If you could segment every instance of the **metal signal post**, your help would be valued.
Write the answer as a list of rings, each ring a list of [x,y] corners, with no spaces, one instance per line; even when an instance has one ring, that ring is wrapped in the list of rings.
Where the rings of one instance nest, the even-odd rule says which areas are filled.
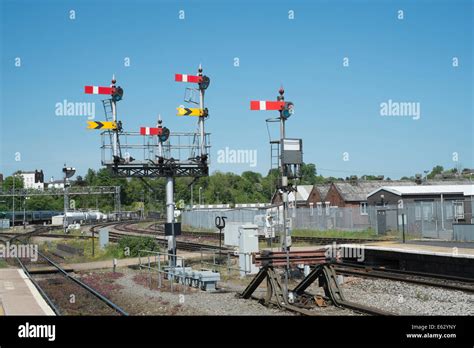
[[[280,128],[279,141],[270,141],[271,144],[278,144],[278,153],[279,157],[278,164],[280,175],[279,181],[277,188],[282,194],[283,209],[282,213],[283,221],[283,226],[280,238],[281,250],[286,252],[287,262],[285,276],[285,288],[286,297],[288,294],[289,255],[291,244],[291,233],[288,215],[289,202],[288,197],[289,192],[296,191],[289,180],[293,179],[297,179],[301,176],[300,171],[300,166],[302,163],[302,143],[301,139],[286,139],[285,121],[293,114],[293,102],[285,102],[284,95],[284,89],[280,87],[279,94],[276,101],[250,101],[250,110],[272,110],[279,111],[280,116],[276,119],[270,119],[266,122],[273,122],[278,121]]]

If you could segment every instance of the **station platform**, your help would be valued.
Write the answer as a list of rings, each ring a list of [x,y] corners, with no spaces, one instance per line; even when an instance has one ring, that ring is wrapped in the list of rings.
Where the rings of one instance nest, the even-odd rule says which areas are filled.
[[[474,258],[474,243],[470,242],[455,242],[435,240],[411,240],[404,243],[397,241],[388,241],[372,242],[364,244],[366,249],[384,250],[389,251],[411,253],[425,254],[429,255],[448,256],[457,257]]]
[[[355,258],[353,255],[363,255],[363,263],[366,265],[373,265],[402,270],[428,273],[474,279],[474,243],[468,242],[454,242],[435,240],[412,240],[405,243],[397,241],[389,241],[371,242],[363,244],[363,253],[361,254],[361,244],[345,244],[339,245],[343,250],[343,258],[348,261]]]
[[[55,315],[54,312],[43,298],[31,281],[21,269],[11,268],[4,269],[0,269],[0,315],[36,315],[40,316],[47,315]]]
[[[436,240],[411,240],[404,243],[397,241],[384,241],[368,242],[361,244],[354,243],[336,244],[340,251],[340,256],[344,261],[351,262],[355,262],[369,266],[376,266],[409,271],[420,272],[474,279],[474,243],[470,242],[455,242]],[[292,251],[304,251],[315,250],[326,247],[321,245],[299,247],[297,246],[291,248]],[[280,248],[262,248],[262,250],[267,250],[278,251]]]

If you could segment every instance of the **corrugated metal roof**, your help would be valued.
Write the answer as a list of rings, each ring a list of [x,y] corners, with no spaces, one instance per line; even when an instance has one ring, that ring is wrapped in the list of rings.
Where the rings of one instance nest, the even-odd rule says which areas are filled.
[[[393,193],[397,195],[405,195],[438,194],[462,194],[466,196],[474,196],[474,184],[469,185],[463,184],[459,184],[457,185],[421,185],[399,186],[384,186],[379,188],[368,194],[370,196],[381,190],[385,190]]]

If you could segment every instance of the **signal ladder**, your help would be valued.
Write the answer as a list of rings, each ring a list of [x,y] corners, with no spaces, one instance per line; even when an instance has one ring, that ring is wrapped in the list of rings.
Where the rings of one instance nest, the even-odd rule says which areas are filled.
[[[113,121],[113,116],[112,99],[106,99],[102,101],[106,121]],[[122,154],[120,144],[120,139],[121,138],[117,137],[117,142],[119,153],[119,157],[122,158]],[[113,143],[112,132],[111,130],[108,130],[109,135],[110,139],[110,144],[112,144]]]

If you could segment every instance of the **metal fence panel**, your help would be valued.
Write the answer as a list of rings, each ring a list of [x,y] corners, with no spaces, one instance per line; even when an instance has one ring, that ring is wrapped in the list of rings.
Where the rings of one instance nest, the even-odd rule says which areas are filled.
[[[290,207],[288,213],[290,220],[291,229],[326,231],[330,230],[353,231],[360,231],[371,229],[378,233],[385,233],[401,237],[403,227],[407,238],[431,238],[449,240],[453,240],[453,223],[462,222],[471,223],[473,216],[474,205],[471,200],[463,202],[468,205],[462,214],[462,209],[457,212],[453,201],[435,202],[413,202],[407,203],[402,206],[369,206],[363,211],[358,207],[327,207],[323,206],[311,207]],[[206,209],[184,211],[182,215],[182,223],[192,228],[206,230],[215,230],[215,216],[227,216],[227,223],[243,224],[247,223],[258,224],[260,233],[264,233],[266,221],[266,215],[271,214],[275,223],[275,232],[282,231],[283,222],[281,206],[272,208],[243,208],[214,210]],[[406,223],[402,226],[402,214]]]

